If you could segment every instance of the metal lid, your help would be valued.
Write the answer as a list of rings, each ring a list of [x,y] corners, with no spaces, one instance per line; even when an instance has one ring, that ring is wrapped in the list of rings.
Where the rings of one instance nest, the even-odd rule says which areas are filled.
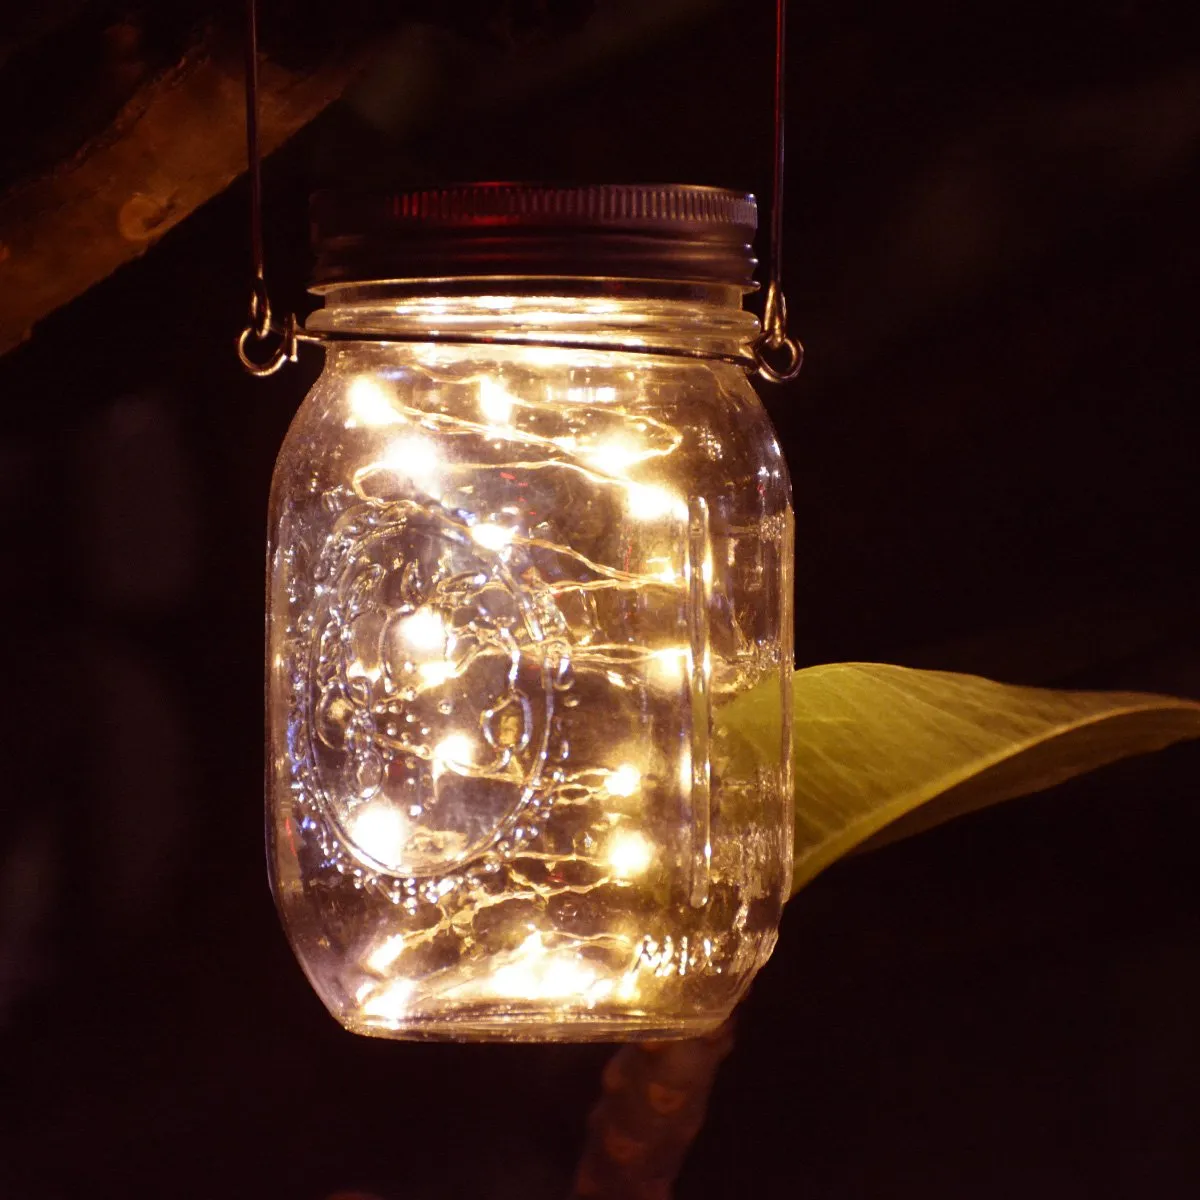
[[[753,239],[758,219],[754,196],[725,189],[688,185],[559,186],[522,183],[486,182],[387,194],[316,193],[311,202],[312,241],[316,255],[313,290],[341,283],[433,279],[563,277],[658,280],[753,287]]]

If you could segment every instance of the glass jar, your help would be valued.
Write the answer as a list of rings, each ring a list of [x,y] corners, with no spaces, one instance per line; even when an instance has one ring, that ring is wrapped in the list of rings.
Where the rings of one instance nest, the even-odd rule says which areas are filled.
[[[758,326],[740,304],[749,279],[753,199],[707,189],[483,189],[391,200],[370,219],[318,216],[319,288],[326,301],[307,326],[330,341],[325,370],[295,416],[276,465],[269,513],[268,834],[272,884],[291,943],[312,984],[337,1020],[355,1032],[405,1038],[574,1040],[693,1036],[724,1020],[772,949],[791,871],[790,719],[792,528],[787,471],[768,418],[739,363]],[[750,754],[722,724],[722,708],[757,687],[779,721],[769,754]],[[425,257],[451,241],[456,277],[378,283],[394,254],[429,275]],[[665,197],[648,218],[638,194]],[[568,217],[546,216],[548,193]]]

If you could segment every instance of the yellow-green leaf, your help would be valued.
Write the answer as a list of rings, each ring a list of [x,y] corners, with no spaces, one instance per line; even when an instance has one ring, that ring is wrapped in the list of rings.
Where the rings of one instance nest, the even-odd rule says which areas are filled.
[[[972,676],[878,664],[827,664],[794,673],[795,891],[840,857],[857,848],[893,840],[1000,801],[1039,790],[1121,758],[1158,749],[1200,734],[1200,702],[1151,694],[1060,691],[1006,685]],[[765,749],[779,712],[777,695],[765,690],[748,694],[722,713],[722,720],[753,745]]]

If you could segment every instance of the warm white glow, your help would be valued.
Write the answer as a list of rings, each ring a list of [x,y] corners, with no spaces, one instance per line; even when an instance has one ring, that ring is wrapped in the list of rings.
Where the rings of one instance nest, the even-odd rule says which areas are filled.
[[[495,381],[485,377],[479,381],[479,404],[481,413],[485,421],[491,426],[505,426],[510,424],[513,407],[516,402],[514,397]]]
[[[627,504],[630,515],[638,520],[654,520],[670,514],[680,515],[681,502],[675,493],[666,488],[654,485],[630,484],[627,488]]]
[[[386,937],[364,958],[364,964],[368,969],[378,974],[384,974],[392,965],[403,951],[405,943],[405,936],[397,934]]]
[[[432,496],[439,494],[441,489],[441,481],[439,472],[440,454],[433,440],[419,435],[411,435],[398,438],[390,442],[383,452],[381,466],[408,479],[420,490]]]
[[[616,999],[628,1003],[636,998],[638,991],[638,980],[636,971],[628,971],[621,978],[617,984],[615,991]]]
[[[606,857],[609,865],[615,875],[622,879],[629,879],[644,873],[653,860],[653,847],[647,838],[640,833],[632,830],[618,830],[608,842]]]
[[[377,664],[368,668],[361,660],[356,658],[347,664],[346,671],[347,677],[364,677],[372,683],[378,682],[382,675],[382,667]]]
[[[689,798],[692,794],[694,785],[691,753],[689,745],[682,745],[678,768],[678,777],[682,795]]]
[[[481,523],[471,527],[471,535],[474,541],[485,548],[494,551],[499,551],[510,544],[515,534],[515,529],[491,523]]]
[[[611,403],[615,401],[617,396],[617,388],[609,386],[601,387],[568,387],[567,392],[568,400],[576,403],[595,404]]]
[[[430,687],[439,685],[454,675],[455,671],[453,664],[439,660],[435,660],[419,664],[417,668],[418,673],[423,683]]]
[[[651,653],[647,669],[648,680],[651,684],[664,688],[678,687],[682,684],[688,671],[691,655],[688,647],[684,646],[662,648]]]
[[[637,443],[627,438],[614,438],[591,445],[579,453],[595,469],[611,475],[621,475],[631,466],[648,457],[650,453]]]
[[[613,987],[610,981],[598,980],[596,970],[579,961],[574,951],[557,953],[547,950],[540,933],[532,933],[514,953],[512,960],[497,968],[486,982],[487,991],[497,995],[535,1001],[558,1000],[579,997],[592,1002],[603,997]]]
[[[630,797],[641,785],[641,772],[629,762],[621,765],[609,775],[605,783],[605,789],[611,795],[621,797]]]
[[[371,428],[404,423],[405,419],[393,404],[391,396],[376,379],[366,375],[353,378],[347,388],[350,416],[345,423],[348,428],[363,427]]]
[[[380,863],[390,865],[401,861],[407,846],[409,822],[401,810],[386,800],[376,800],[358,809],[351,818],[349,832],[351,840],[364,854]]]
[[[433,609],[426,606],[418,609],[398,624],[401,638],[412,650],[423,653],[444,653],[446,639],[446,628],[441,615]]]
[[[384,986],[377,994],[363,1005],[361,1011],[363,1016],[378,1018],[387,1021],[400,1021],[407,1015],[411,998],[417,986],[411,979],[397,979]]]
[[[474,759],[475,748],[471,740],[467,735],[460,733],[455,733],[446,737],[434,748],[433,757],[437,762],[448,765],[463,765],[470,764]]]

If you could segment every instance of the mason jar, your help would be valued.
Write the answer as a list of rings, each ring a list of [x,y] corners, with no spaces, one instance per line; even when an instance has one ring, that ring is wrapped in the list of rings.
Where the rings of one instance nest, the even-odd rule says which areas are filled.
[[[326,368],[296,414],[277,461],[270,504],[267,723],[269,862],[274,893],[295,954],[329,1011],[353,1032],[403,1038],[566,1040],[690,1037],[725,1019],[773,948],[791,869],[792,518],[787,470],[770,422],[746,375],[758,321],[740,305],[752,286],[754,198],[710,188],[476,186],[375,198],[319,197],[315,205],[316,290],[325,300],[307,328],[326,343]],[[752,691],[768,728],[750,752],[722,713]]]

